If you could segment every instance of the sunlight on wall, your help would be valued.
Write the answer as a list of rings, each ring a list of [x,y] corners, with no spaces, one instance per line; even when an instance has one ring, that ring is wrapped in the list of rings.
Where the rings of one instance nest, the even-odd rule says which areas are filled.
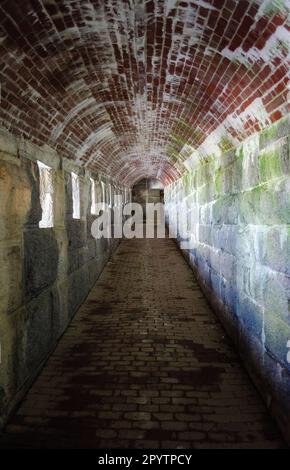
[[[80,191],[79,176],[76,174],[72,172],[71,174],[72,182],[72,189],[73,209],[73,218],[76,219],[80,219]]]
[[[96,214],[96,190],[95,181],[91,178],[90,177],[91,191],[91,214]]]
[[[40,179],[40,200],[42,211],[42,218],[39,224],[39,228],[48,228],[53,227],[53,178],[52,169],[44,164],[38,160],[38,164]]]

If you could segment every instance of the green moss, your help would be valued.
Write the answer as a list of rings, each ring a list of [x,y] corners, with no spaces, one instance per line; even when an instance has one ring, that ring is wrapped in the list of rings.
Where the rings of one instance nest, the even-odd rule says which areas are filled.
[[[175,123],[174,130],[174,132],[178,133],[181,130],[186,131],[188,132],[192,130],[192,127],[187,123],[184,120],[180,119]]]
[[[216,194],[220,195],[222,191],[222,172],[220,167],[216,172],[215,175],[215,188]]]
[[[280,157],[279,148],[271,151],[266,152],[259,156],[259,177],[261,182],[267,181],[274,178],[280,177],[282,174],[280,163]]]
[[[279,40],[278,45],[277,43],[277,47],[278,51],[280,49],[283,51],[289,52],[289,45],[286,41],[282,40]]]
[[[190,194],[192,191],[192,175],[191,173],[187,173],[183,178],[183,186],[185,189],[186,195]]]
[[[261,185],[254,188],[249,191],[246,191],[240,194],[239,198],[240,202],[240,208],[239,212],[241,223],[260,223],[260,218],[261,214],[260,209],[260,203],[262,195],[266,189],[264,185]]]
[[[236,158],[244,158],[244,149],[243,145],[241,145],[237,148],[236,153]]]
[[[269,127],[260,133],[259,141],[260,145],[260,149],[264,149],[269,145],[273,143],[283,137],[285,137],[290,134],[290,123],[289,118],[288,116],[281,119],[277,122],[273,124]]]
[[[197,142],[198,142],[202,141],[203,137],[203,133],[199,130],[198,129],[194,130],[192,134],[192,138]]]
[[[224,153],[229,151],[235,147],[232,141],[231,141],[226,137],[222,137],[221,142],[220,140],[219,146]]]
[[[286,9],[285,0],[273,0],[267,3],[263,11],[264,15],[271,17],[276,14],[277,14],[281,15],[281,11],[282,11]]]
[[[288,349],[287,348],[287,343],[290,337],[290,326],[277,315],[283,315],[284,312],[280,312],[275,314],[271,308],[271,311],[265,311],[265,329],[266,345],[269,350],[276,355],[279,360],[285,363],[286,361]]]
[[[167,149],[167,152],[170,158],[174,161],[183,160],[179,152],[179,151],[175,150],[177,149],[172,146],[174,145],[169,145]]]
[[[178,134],[171,134],[171,138],[173,142],[177,144],[178,146],[182,147],[187,144],[188,144],[188,138],[186,138]]]
[[[261,131],[260,138],[260,145],[262,149],[265,145],[266,145],[272,142],[276,139],[277,133],[277,124],[274,124],[268,128],[262,132]]]

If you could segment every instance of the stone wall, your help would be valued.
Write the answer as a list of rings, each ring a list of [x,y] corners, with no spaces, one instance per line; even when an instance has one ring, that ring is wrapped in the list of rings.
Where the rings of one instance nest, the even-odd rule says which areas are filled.
[[[185,216],[184,224],[187,234],[179,230],[178,239],[180,243],[189,236],[192,243],[183,252],[193,269],[209,299],[236,344],[247,367],[264,397],[266,403],[278,420],[285,435],[290,439],[290,294],[290,167],[289,144],[290,126],[287,118],[243,143],[239,148],[214,156],[202,162],[192,162],[192,167],[188,174],[165,189],[166,216],[173,221],[176,208],[180,219]]]
[[[0,136],[0,327],[1,362],[0,367],[0,428],[7,416],[24,392],[66,328],[72,317],[86,297],[118,243],[118,240],[95,240],[90,233],[91,224],[95,217],[91,213],[91,176],[96,182],[96,196],[99,201],[102,193],[108,194],[109,183],[113,189],[111,193],[124,194],[125,188],[117,187],[116,183],[101,175],[90,174],[68,160],[60,158],[58,154],[48,147],[38,147],[21,139],[15,138],[3,131]],[[54,228],[38,228],[42,213],[39,190],[39,173],[37,159],[52,167],[54,194]],[[79,174],[81,215],[79,220],[73,219],[71,171]]]

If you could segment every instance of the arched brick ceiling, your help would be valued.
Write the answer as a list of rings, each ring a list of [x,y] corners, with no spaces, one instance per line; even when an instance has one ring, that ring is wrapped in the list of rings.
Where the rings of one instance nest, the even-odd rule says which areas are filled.
[[[0,68],[2,91],[0,114],[0,125],[41,145],[45,143],[57,149],[61,154],[95,170],[100,170],[130,184],[142,177],[156,177],[167,183],[179,177],[185,170],[183,162],[195,149],[201,154],[209,154],[236,144],[249,135],[285,115],[287,111],[287,90],[289,71],[289,0],[258,1],[232,0],[199,0],[193,1],[151,0],[0,0]]]

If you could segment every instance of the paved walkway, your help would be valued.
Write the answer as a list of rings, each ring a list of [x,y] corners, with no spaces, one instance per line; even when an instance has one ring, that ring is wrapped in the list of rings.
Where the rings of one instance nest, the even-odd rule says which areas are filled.
[[[283,443],[274,425],[217,320],[207,304],[189,268],[172,240],[124,240],[120,246],[39,376],[16,414],[11,420],[0,443],[1,447],[53,447],[188,448],[256,447],[263,448],[281,447]]]

